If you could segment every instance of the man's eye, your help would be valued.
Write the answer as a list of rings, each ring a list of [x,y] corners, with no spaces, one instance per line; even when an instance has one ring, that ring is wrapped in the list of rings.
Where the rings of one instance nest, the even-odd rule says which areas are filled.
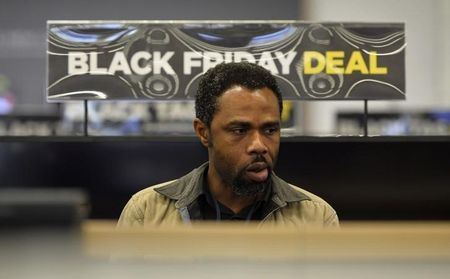
[[[246,133],[246,129],[242,128],[236,128],[232,129],[232,132],[237,135],[242,135]]]
[[[266,127],[265,132],[267,135],[271,135],[275,133],[279,130],[277,127],[269,127],[271,128],[267,128]]]

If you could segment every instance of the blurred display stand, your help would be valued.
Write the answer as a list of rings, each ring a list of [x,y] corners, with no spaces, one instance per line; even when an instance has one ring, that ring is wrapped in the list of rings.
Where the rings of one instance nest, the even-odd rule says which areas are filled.
[[[78,227],[83,219],[87,217],[88,213],[88,199],[84,191],[78,189],[52,188],[15,188],[0,188],[0,226],[7,229],[10,228],[14,229],[22,227],[27,228],[41,228],[54,227],[67,228]]]

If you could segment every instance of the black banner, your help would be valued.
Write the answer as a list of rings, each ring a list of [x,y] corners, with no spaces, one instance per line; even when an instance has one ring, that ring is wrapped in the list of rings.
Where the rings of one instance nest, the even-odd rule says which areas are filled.
[[[219,63],[246,61],[256,63],[270,70],[276,77],[286,99],[301,100],[367,100],[405,99],[405,38],[404,23],[309,23],[294,21],[210,21],[119,21],[115,22],[93,21],[48,21],[48,80],[47,101],[83,100],[172,100],[193,99],[199,79],[205,71]]]

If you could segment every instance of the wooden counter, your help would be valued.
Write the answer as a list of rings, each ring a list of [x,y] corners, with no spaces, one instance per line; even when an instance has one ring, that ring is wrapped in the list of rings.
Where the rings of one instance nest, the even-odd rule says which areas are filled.
[[[251,224],[221,223],[201,223],[190,227],[186,226],[166,228],[148,228],[137,230],[116,230],[114,222],[106,221],[86,221],[82,227],[82,240],[84,252],[90,256],[96,257],[143,258],[147,259],[168,260],[214,259],[221,260],[234,259],[284,261],[312,260],[351,261],[386,260],[437,260],[450,261],[450,223],[446,222],[401,223],[395,222],[367,222],[343,223],[340,230],[328,230],[310,229],[301,231],[287,228],[267,229],[260,229]]]

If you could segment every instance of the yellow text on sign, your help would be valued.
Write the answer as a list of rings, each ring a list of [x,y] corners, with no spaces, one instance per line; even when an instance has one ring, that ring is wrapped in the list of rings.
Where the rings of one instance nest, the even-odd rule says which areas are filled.
[[[345,53],[344,51],[328,51],[323,54],[316,51],[304,51],[304,74],[317,74],[323,72],[327,74],[351,74],[355,73],[366,74],[388,74],[388,68],[378,66],[378,57],[376,52],[370,52],[368,61],[366,61],[360,51],[353,51],[350,56],[346,64],[344,63]]]

